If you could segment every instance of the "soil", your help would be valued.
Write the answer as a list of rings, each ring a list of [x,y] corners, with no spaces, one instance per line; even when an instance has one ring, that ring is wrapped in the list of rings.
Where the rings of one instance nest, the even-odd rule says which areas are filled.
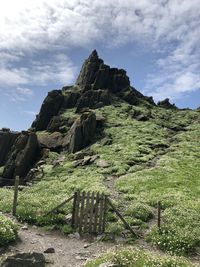
[[[57,231],[45,231],[44,229],[33,227],[28,226],[28,228],[23,229],[23,226],[19,232],[19,239],[16,243],[9,247],[5,250],[1,252],[2,256],[7,256],[14,253],[21,252],[35,252],[44,253],[47,262],[47,266],[64,267],[75,267],[84,266],[86,260],[93,258],[105,251],[113,246],[113,244],[90,239],[82,239],[77,233],[68,237],[64,235]],[[43,252],[49,248],[53,248],[55,251],[55,253],[45,253]]]

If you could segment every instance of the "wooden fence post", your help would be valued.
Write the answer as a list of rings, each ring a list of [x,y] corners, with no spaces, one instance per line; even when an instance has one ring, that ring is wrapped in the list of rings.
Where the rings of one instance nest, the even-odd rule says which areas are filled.
[[[16,214],[17,205],[18,193],[19,180],[19,176],[16,176],[15,181],[14,187],[14,191],[13,206],[13,210],[12,213],[14,217]]]
[[[162,202],[158,201],[157,206],[157,226],[160,231],[161,223],[161,203]]]

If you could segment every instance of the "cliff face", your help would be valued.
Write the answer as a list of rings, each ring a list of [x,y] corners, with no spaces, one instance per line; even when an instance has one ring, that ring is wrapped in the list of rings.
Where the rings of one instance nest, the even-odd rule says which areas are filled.
[[[13,132],[8,129],[4,129],[0,130],[0,166],[3,166],[6,162],[8,158],[9,151],[10,151],[16,139],[19,135],[19,133],[17,132]]]
[[[130,82],[125,70],[121,69],[113,68],[105,64],[99,57],[95,49],[85,61],[74,86],[66,86],[59,90],[54,90],[49,92],[42,105],[40,111],[32,125],[29,132],[15,133],[0,131],[0,166],[4,166],[3,177],[12,180],[14,176],[18,175],[24,178],[28,175],[29,171],[42,156],[45,149],[59,153],[63,151],[73,153],[82,149],[91,144],[96,136],[97,132],[102,131],[102,121],[97,118],[95,114],[95,109],[125,101],[131,105],[145,105],[150,108],[155,106],[153,99],[142,94],[130,85]],[[74,116],[68,116],[68,111],[72,112],[72,108]],[[167,101],[167,108],[170,108],[170,103]],[[39,134],[38,131],[42,132],[44,134]],[[146,115],[145,120],[149,120]]]

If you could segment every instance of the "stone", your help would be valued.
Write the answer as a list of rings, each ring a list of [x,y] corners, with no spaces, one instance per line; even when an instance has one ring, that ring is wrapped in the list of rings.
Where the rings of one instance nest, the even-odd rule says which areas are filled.
[[[99,108],[106,105],[110,105],[111,103],[110,95],[108,91],[109,90],[89,90],[82,94],[78,101],[76,106],[77,106],[76,112],[80,112],[82,109],[86,107],[91,108]]]
[[[84,148],[90,144],[95,134],[96,126],[96,118],[95,113],[91,112],[86,112],[82,114],[81,115],[74,123],[70,129],[68,137],[66,138],[68,143],[68,148],[69,152],[74,153]]]
[[[39,113],[36,117],[36,118],[31,127],[36,131],[40,131],[48,129],[47,128],[49,123],[54,116],[57,116],[63,103],[64,99],[64,97],[61,90],[54,90],[50,92],[49,92],[43,103]]]
[[[70,92],[68,88],[66,91],[65,86],[62,90],[64,91],[64,100],[62,106],[62,108],[66,109],[73,108],[76,106],[78,100],[81,96],[81,92],[77,91],[73,91],[77,88],[73,87],[70,87],[71,91]]]
[[[44,253],[48,254],[52,254],[55,253],[55,249],[52,247],[47,248],[44,252]]]
[[[80,238],[80,234],[77,232],[75,232],[74,235],[75,238],[79,240]]]
[[[100,66],[103,62],[103,60],[99,58],[96,50],[94,50],[89,57],[84,63],[81,70],[79,75],[76,81],[76,85],[78,85],[83,88],[84,88],[88,85],[90,85],[94,83],[97,71],[99,70]]]
[[[106,161],[101,159],[99,160],[98,160],[96,164],[98,168],[99,167],[102,168],[106,168],[110,166],[110,164]]]
[[[169,100],[169,98],[167,98],[163,100],[158,102],[157,104],[160,108],[161,107],[168,109],[179,109],[174,105],[176,104],[171,104]]]
[[[9,130],[11,129],[4,128],[0,130],[0,166],[3,166],[6,162],[8,158],[9,153],[15,141],[20,134],[19,132],[13,132]]]
[[[47,148],[51,150],[52,151],[58,152],[62,151],[63,145],[63,135],[59,132],[54,132],[52,133],[46,133],[39,135],[38,136],[38,141],[41,147],[43,148]]]
[[[21,227],[21,230],[28,230],[28,226],[26,225],[25,225]]]
[[[2,176],[4,178],[12,180],[14,177],[19,176],[23,180],[37,159],[38,156],[40,152],[38,140],[36,134],[31,132],[26,132],[24,131],[19,135],[14,144],[12,147],[11,151],[9,154]],[[5,184],[3,185],[9,184],[9,181],[1,181]]]
[[[106,137],[102,139],[100,143],[101,143],[102,146],[111,145],[112,143],[112,138]]]
[[[1,266],[2,267],[45,267],[45,258],[43,254],[41,253],[32,252],[30,253],[19,253],[15,254],[12,256],[8,256],[4,261]]]

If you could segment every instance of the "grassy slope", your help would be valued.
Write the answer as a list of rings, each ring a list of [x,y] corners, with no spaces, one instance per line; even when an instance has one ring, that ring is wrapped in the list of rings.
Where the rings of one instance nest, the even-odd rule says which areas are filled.
[[[156,204],[158,200],[162,200],[164,221],[160,235],[154,227],[145,238],[164,249],[177,254],[183,254],[194,250],[199,245],[200,239],[200,202],[199,198],[200,188],[200,156],[199,152],[200,142],[199,134],[200,130],[200,113],[193,111],[173,111],[155,107],[151,112],[153,117],[148,121],[142,122],[132,118],[129,114],[133,113],[128,104],[122,103],[120,105],[103,107],[95,112],[106,118],[106,126],[105,133],[113,139],[113,144],[102,146],[100,140],[88,148],[111,165],[107,168],[98,168],[95,163],[84,167],[72,167],[73,155],[66,155],[66,160],[62,166],[53,167],[51,159],[49,159],[49,164],[45,166],[45,175],[41,181],[23,190],[19,196],[18,216],[23,220],[40,224],[47,224],[51,219],[52,224],[63,222],[63,215],[44,218],[40,215],[55,206],[77,189],[105,192],[113,196],[115,202],[131,225],[143,229],[148,228],[148,221],[153,217]],[[12,192],[8,189],[0,188],[0,211],[10,211],[12,202]],[[108,219],[113,222],[108,224],[108,231],[119,233],[123,229],[121,224],[110,214]],[[187,131],[173,132],[168,129],[174,125],[184,127]],[[135,108],[143,113],[150,113],[146,107]],[[115,177],[111,187],[107,187],[111,175]],[[59,157],[56,153],[51,153],[51,158]],[[70,116],[74,114],[70,111],[69,115],[65,112],[64,116]],[[69,206],[65,208],[69,210]]]

